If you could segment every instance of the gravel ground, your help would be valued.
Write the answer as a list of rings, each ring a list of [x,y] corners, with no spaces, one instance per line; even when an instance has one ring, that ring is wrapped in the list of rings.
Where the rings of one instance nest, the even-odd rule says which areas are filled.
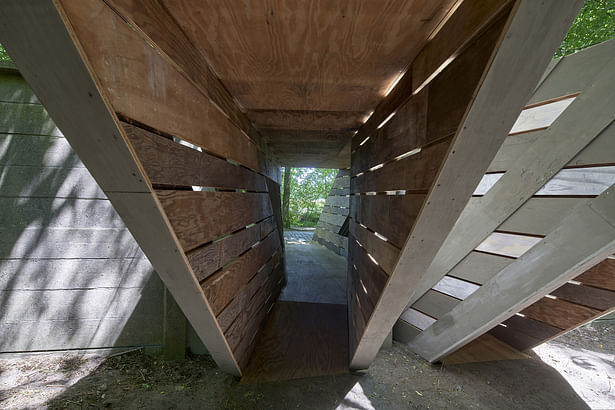
[[[220,371],[208,356],[193,356],[182,362],[164,360],[146,355],[139,351],[105,359],[100,357],[74,354],[36,356],[0,359],[0,408],[72,408],[225,409],[395,409],[421,408],[550,409],[615,408],[615,398],[610,391],[610,381],[615,375],[615,326],[596,323],[573,332],[557,341],[540,346],[532,359],[447,366],[430,365],[401,344],[394,343],[392,348],[381,351],[366,374],[295,380],[257,385],[246,385]]]

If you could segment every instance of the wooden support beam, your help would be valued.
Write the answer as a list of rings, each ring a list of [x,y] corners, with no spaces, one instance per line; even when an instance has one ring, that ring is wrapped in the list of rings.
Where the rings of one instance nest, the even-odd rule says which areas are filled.
[[[409,345],[413,350],[431,362],[437,361],[505,320],[516,312],[521,311],[560,286],[603,260],[615,250],[615,184],[601,195],[580,207],[562,221],[562,224],[535,246],[513,263],[506,267],[479,289],[415,338]]]
[[[608,127],[615,118],[615,114],[612,107],[615,84],[612,73],[615,69],[615,56],[598,74],[591,85],[581,93],[562,115],[528,148],[524,155],[516,159],[513,165],[482,198],[473,198],[463,212],[429,268],[422,276],[414,294],[410,300],[409,305],[415,302],[469,253],[488,237],[497,227],[505,221],[580,152]],[[592,121],[579,121],[590,117]]]
[[[539,2],[523,0],[515,4],[490,64],[486,70],[480,87],[461,124],[458,128],[450,149],[403,249],[398,263],[388,282],[351,360],[351,369],[363,369],[369,366],[385,338],[415,292],[418,283],[452,228],[529,97],[582,4],[581,0],[564,3],[554,0]]]
[[[51,0],[36,0],[25,2],[18,0],[6,0],[0,6],[0,38],[23,75],[81,159],[88,168],[130,230],[214,359],[223,370],[240,376],[240,370],[208,303],[185,257],[159,202],[129,144],[126,136],[106,97],[101,91],[82,51],[76,43],[62,10]]]

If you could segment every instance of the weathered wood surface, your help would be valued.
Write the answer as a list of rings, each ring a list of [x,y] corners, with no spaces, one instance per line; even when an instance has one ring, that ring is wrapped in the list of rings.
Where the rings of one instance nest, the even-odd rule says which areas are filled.
[[[488,254],[474,251],[470,253],[449,272],[449,276],[455,277],[479,284],[484,284],[506,266],[514,261],[514,259],[501,256]]]
[[[615,259],[611,259],[609,258],[575,278],[575,280],[581,282],[582,284],[615,291],[615,284],[613,279],[615,276]]]
[[[378,263],[381,268],[389,275],[392,273],[400,251],[393,245],[389,242],[385,241],[374,234],[354,221],[350,221],[349,230],[352,235]]]
[[[439,169],[441,162],[447,151],[450,140],[447,140],[424,149],[420,152],[403,159],[387,163],[381,168],[367,172],[350,180],[351,193],[379,192],[403,190],[420,193],[426,193],[429,189]]]
[[[199,246],[252,224],[273,215],[268,193],[214,192],[209,192],[166,190],[157,190],[156,193],[172,227],[183,248],[186,252]]]
[[[608,166],[596,166],[585,168],[581,168],[563,169],[549,179],[541,188],[533,193],[537,196],[595,196],[600,194],[612,184],[615,180],[615,166]],[[505,175],[501,173],[485,174],[479,185],[472,195],[478,196],[487,194]]]
[[[498,232],[494,232],[476,247],[475,251],[485,252],[503,256],[515,257],[515,258],[520,256],[541,240],[541,238],[537,237]]]
[[[615,207],[612,187],[600,196],[581,206],[562,221],[561,225],[514,262],[507,266],[470,296],[419,336],[412,343],[412,348],[424,357],[431,361],[437,360],[505,320],[513,314],[527,308],[542,297],[604,259],[615,250]],[[574,314],[582,318],[597,311],[575,305]],[[551,315],[546,320],[566,320],[566,317]],[[564,328],[569,322],[551,322],[554,326]],[[539,316],[543,321],[546,316]]]
[[[67,28],[66,14],[59,4],[48,0],[39,0],[31,2],[3,1],[3,12],[0,16],[0,37],[20,70],[50,114],[102,188],[169,289],[216,361],[224,370],[234,374],[241,373],[210,309],[171,229],[159,203],[153,194],[114,113],[93,77],[89,64],[74,41],[72,28]],[[86,4],[72,2],[77,6]]]
[[[279,236],[275,230],[258,244],[250,249],[219,272],[205,280],[202,284],[203,289],[214,312],[217,316],[226,307],[237,294],[242,287],[250,281],[258,271],[280,246]]]
[[[529,336],[537,340],[546,340],[561,332],[561,329],[533,319],[516,315],[514,315],[502,323],[509,328]]]
[[[410,299],[414,301],[432,287],[442,276],[442,270],[422,289],[420,280],[433,262],[437,252],[451,231],[477,184],[493,159],[524,104],[528,99],[555,49],[560,42],[582,2],[568,3],[565,8],[557,1],[539,3],[525,2],[516,3],[509,21],[501,25],[502,36],[495,35],[483,67],[477,62],[482,77],[469,107],[464,107],[461,124],[455,126],[456,133],[444,163],[416,222],[404,246],[398,263],[352,359],[351,368],[365,368],[372,361],[382,342]],[[512,58],[522,49],[528,53],[524,59]],[[529,50],[526,46],[527,42],[537,45]],[[429,97],[435,96],[430,86]],[[433,329],[441,320],[428,329]],[[434,133],[440,127],[434,127]]]
[[[443,365],[449,365],[504,360],[529,359],[529,356],[517,350],[493,336],[489,334],[485,334],[453,353],[442,359]]]
[[[253,358],[245,372],[242,383],[259,383],[309,377],[328,376],[346,373],[348,369],[348,340],[346,336],[347,323],[346,306],[331,304],[294,302],[278,302],[265,326],[254,351]]]
[[[105,3],[94,0],[79,1],[66,1],[61,2],[78,39],[114,109],[125,116],[200,146],[222,157],[231,159],[259,172],[258,154],[256,145],[198,89],[148,43]]]
[[[432,325],[436,320],[436,319],[432,317],[414,309],[410,308],[403,313],[399,318],[404,321],[421,330],[425,329]]]
[[[450,276],[444,276],[438,283],[434,285],[433,290],[449,295],[455,298],[460,300],[464,300],[478,289],[479,285],[461,280]]]
[[[281,274],[281,270],[277,269],[272,275],[271,272],[251,298],[244,300],[243,293],[239,293],[235,298],[229,308],[235,300],[239,300],[242,306],[230,327],[224,332],[232,349],[235,351],[242,340],[246,338],[252,339],[255,335],[247,332],[250,327],[250,322],[259,310],[268,303],[275,302],[278,297],[281,282],[283,278]],[[251,282],[249,282],[246,287],[247,288]],[[256,275],[253,279],[257,279]]]
[[[434,318],[438,319],[451,310],[460,302],[460,300],[446,294],[434,290],[430,290],[417,301],[413,306],[414,309],[424,313]]]
[[[262,137],[242,111],[236,101],[212,70],[204,54],[195,47],[162,2],[157,0],[107,0],[106,3],[110,5],[151,43],[156,47],[159,52],[167,56],[167,60],[184,75],[203,93],[233,121],[242,131],[246,133],[259,149],[259,167],[261,172],[278,183],[282,182],[279,169],[268,147],[264,145]]]
[[[425,274],[410,301],[412,303],[435,284],[445,273],[449,271],[540,189],[612,122],[611,106],[613,83],[611,74],[615,59],[611,59],[609,63],[598,73],[590,87],[577,97],[567,110],[532,145],[514,164],[480,200],[470,202],[460,215],[457,222]],[[592,120],[589,124],[578,119],[591,116]]]
[[[597,315],[601,312],[598,310],[582,306],[559,299],[553,299],[544,297],[521,311],[526,317],[563,329],[572,328],[590,318]]]
[[[384,236],[396,247],[401,248],[415,220],[418,215],[426,195],[422,194],[413,194],[409,195],[355,195],[351,196],[352,205],[350,210],[351,216],[356,222],[364,224],[372,230]]]
[[[413,62],[411,67],[412,77],[412,92],[422,88],[442,70],[463,52],[463,48],[483,29],[502,8],[512,3],[505,0],[488,0],[478,4],[466,3],[462,2],[437,33],[421,51]]]
[[[607,310],[615,306],[615,292],[590,286],[586,286],[567,283],[551,293],[551,295],[558,297],[557,298],[602,311]],[[610,282],[615,283],[615,277],[612,277]]]
[[[247,283],[227,307],[218,315],[217,319],[222,329],[226,332],[243,310],[247,304],[254,296],[257,292],[261,292],[266,289],[266,285],[271,283],[275,276],[275,284],[282,278],[274,271],[275,259],[279,259],[279,253],[276,253],[258,270],[256,275]]]
[[[545,235],[552,231],[575,207],[589,200],[589,198],[531,198],[505,221],[497,228],[503,231],[524,233],[536,235]]]
[[[196,186],[246,190],[263,192],[267,191],[264,177],[250,170],[204,152],[200,152],[136,126],[123,122],[122,125],[134,149],[150,180],[154,184],[161,184],[175,186]]]
[[[187,257],[198,280],[202,281],[222,267],[240,255],[253,245],[267,236],[272,231],[277,227],[273,217],[269,217],[249,227],[193,250],[187,253]]]
[[[545,129],[549,127],[570,105],[574,101],[575,97],[571,97],[553,102],[529,108],[524,109],[519,116],[510,131],[510,134],[522,133],[534,130]]]

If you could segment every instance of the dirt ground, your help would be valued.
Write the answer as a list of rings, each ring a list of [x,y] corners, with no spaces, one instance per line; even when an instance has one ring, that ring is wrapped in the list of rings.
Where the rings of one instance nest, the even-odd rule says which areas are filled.
[[[246,385],[219,370],[208,356],[194,356],[180,362],[163,360],[137,351],[105,359],[100,357],[74,354],[35,356],[0,359],[0,408],[71,408],[230,409],[396,409],[418,408],[553,409],[615,408],[615,397],[610,390],[611,378],[615,378],[615,325],[607,323],[594,323],[537,349],[532,359],[447,366],[429,364],[402,345],[395,343],[392,348],[381,351],[367,373],[360,375],[344,375],[253,385]]]

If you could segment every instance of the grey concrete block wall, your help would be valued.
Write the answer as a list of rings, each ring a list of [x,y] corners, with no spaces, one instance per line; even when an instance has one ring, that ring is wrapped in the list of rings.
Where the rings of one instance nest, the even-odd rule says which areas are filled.
[[[348,196],[350,184],[349,170],[339,170],[337,174],[329,194],[325,201],[325,205],[321,214],[312,240],[343,256],[347,256],[348,250],[348,236],[340,234],[340,231],[349,214]]]
[[[162,346],[165,341],[165,315],[164,286],[108,200],[21,76],[5,62],[0,67],[0,353],[13,352],[141,346]],[[178,339],[185,342],[185,333]]]

